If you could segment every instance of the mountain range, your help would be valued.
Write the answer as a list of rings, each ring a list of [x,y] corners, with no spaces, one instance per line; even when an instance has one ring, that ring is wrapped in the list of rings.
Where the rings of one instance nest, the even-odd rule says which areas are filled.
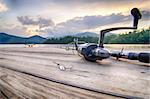
[[[41,44],[43,43],[48,39],[37,35],[29,37],[21,37],[12,35],[5,33],[0,33],[0,44]],[[77,33],[73,35],[70,36],[81,37],[99,37],[99,34],[97,34],[93,32],[85,32],[81,33]],[[113,34],[111,33],[107,34],[109,35]]]
[[[15,43],[20,44],[30,44],[28,43],[32,44],[36,44],[34,43],[39,44],[40,44],[46,41],[47,39],[37,35],[33,36],[26,38],[28,37],[22,37],[11,35],[4,33],[0,33],[0,44],[17,44]]]
[[[81,37],[99,37],[99,34],[92,32],[85,32],[81,33],[78,33],[72,36]]]
[[[78,33],[72,36],[81,37],[99,37],[99,34],[92,32],[85,32],[81,33]],[[104,35],[107,35],[105,36],[114,35],[118,35],[113,33],[108,33]]]

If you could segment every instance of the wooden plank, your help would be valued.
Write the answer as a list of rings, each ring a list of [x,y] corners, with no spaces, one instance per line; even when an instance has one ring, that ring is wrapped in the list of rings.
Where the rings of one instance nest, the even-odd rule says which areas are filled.
[[[115,94],[120,94],[126,96],[135,96],[145,98],[149,97],[150,88],[148,87],[150,82],[150,69],[149,65],[138,63],[136,64],[131,62],[117,61],[116,61],[112,59],[105,60],[102,62],[93,63],[89,62],[86,61],[77,55],[73,55],[72,51],[67,51],[64,49],[57,48],[53,46],[48,46],[50,47],[27,48],[0,48],[0,63],[2,67],[12,68],[13,69],[24,72],[39,76],[44,78],[69,84],[95,90],[101,92],[103,92]],[[57,63],[64,66],[64,67],[68,68],[73,67],[70,69],[65,70],[67,71],[61,71],[57,65]]]
[[[35,77],[25,74],[14,71],[8,69],[2,68],[0,68],[0,79],[1,77],[0,84],[0,91],[4,94],[0,96],[6,99],[8,98],[13,99],[31,99],[48,99],[46,98],[53,99],[88,99],[103,99],[108,98],[115,99],[118,97],[115,97],[107,95],[81,89],[68,86],[60,84],[45,80]]]

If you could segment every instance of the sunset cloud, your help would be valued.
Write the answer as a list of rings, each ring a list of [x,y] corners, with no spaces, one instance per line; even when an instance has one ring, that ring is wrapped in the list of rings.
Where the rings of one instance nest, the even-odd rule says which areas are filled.
[[[8,10],[7,6],[3,3],[0,1],[0,12],[4,12]]]
[[[32,18],[28,16],[19,16],[21,17],[17,17],[18,21],[23,25],[28,25],[39,26],[39,28],[49,27],[50,26],[54,26],[54,22],[50,19],[40,18],[42,17],[36,18]]]
[[[17,17],[18,20],[22,25],[27,26],[28,26],[26,29],[26,33],[30,34],[31,35],[35,35],[44,34],[49,35],[62,36],[69,35],[71,34],[80,32],[85,31],[92,29],[99,28],[103,26],[106,26],[111,24],[113,26],[115,24],[127,22],[131,21],[132,22],[133,17],[130,15],[125,15],[121,13],[115,13],[117,14],[104,15],[106,16],[98,15],[92,16],[76,17],[72,19],[59,23],[55,25],[55,23],[50,19],[46,19],[41,17],[35,18],[27,16],[25,16]],[[143,14],[142,20],[149,20],[149,16],[150,12],[145,10],[140,12]],[[131,25],[128,26],[132,26],[132,23]]]
[[[70,34],[75,33],[89,31],[98,33],[101,29],[106,28],[120,26],[132,26],[132,17],[130,14],[130,10],[135,7],[139,8],[140,9],[143,16],[139,23],[139,28],[143,28],[148,27],[150,22],[149,19],[150,15],[149,8],[150,5],[149,0],[96,0],[0,0],[0,12],[2,12],[7,11],[6,13],[0,13],[0,32],[7,32],[18,35],[21,29],[23,28],[23,32],[21,34],[20,32],[21,36],[24,32],[24,36],[29,35],[33,35],[37,34],[42,36],[45,35],[61,36]],[[14,24],[14,26],[18,26],[21,27],[18,31],[18,28],[13,28],[7,25],[8,24]],[[8,10],[9,7],[9,11],[6,10]]]
[[[59,27],[63,27],[67,29],[68,27],[68,29],[77,30],[81,30],[95,28],[106,25],[111,24],[118,23],[126,21],[129,21],[130,16],[126,16],[121,14],[121,13],[117,14],[113,14],[105,16],[97,15],[98,16],[93,16],[77,17],[72,19],[65,22],[63,22],[56,25]]]

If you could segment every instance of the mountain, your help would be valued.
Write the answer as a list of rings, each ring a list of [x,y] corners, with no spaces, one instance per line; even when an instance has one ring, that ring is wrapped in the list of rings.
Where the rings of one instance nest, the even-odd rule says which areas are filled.
[[[27,38],[26,42],[29,43],[39,43],[37,44],[45,42],[47,39],[37,35],[35,36],[34,36]]]
[[[24,38],[26,37],[22,37],[6,34],[8,33],[0,33],[0,44],[40,44],[44,43],[47,39],[37,35],[33,36],[26,38],[28,37]],[[73,35],[70,36],[81,37],[99,37],[99,34],[92,32],[84,32],[82,33],[77,33]],[[115,33],[107,33],[106,36],[114,34]]]
[[[81,33],[78,33],[72,36],[81,37],[99,37],[99,34],[92,32],[85,32]],[[118,35],[117,34],[111,33],[106,33],[106,36],[114,35]]]
[[[81,37],[98,37],[100,35],[93,32],[84,32],[82,33],[78,33],[72,36]]]
[[[33,36],[28,38],[22,37],[11,35],[4,33],[0,33],[0,44],[26,44],[31,43],[29,44],[33,43],[36,44],[34,43],[39,44],[40,44],[46,41],[47,39],[40,36]]]
[[[23,43],[25,40],[25,38],[15,36],[4,33],[0,33],[0,44],[4,44],[13,43],[18,43],[16,42],[20,43]]]

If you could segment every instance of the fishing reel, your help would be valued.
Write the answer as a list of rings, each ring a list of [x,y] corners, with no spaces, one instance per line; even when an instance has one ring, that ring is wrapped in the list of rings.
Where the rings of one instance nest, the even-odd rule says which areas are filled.
[[[139,19],[143,18],[142,17],[141,13],[140,12],[137,8],[133,8],[131,11],[131,13],[134,19],[133,23],[133,27],[121,27],[111,28],[105,29],[100,31],[99,44],[95,44],[87,43],[78,45],[78,40],[76,39],[74,40],[76,49],[81,55],[83,55],[86,60],[94,62],[97,60],[101,60],[109,58],[111,56],[120,58],[124,58],[122,57],[126,55],[118,53],[111,53],[106,49],[104,48],[103,43],[104,45],[104,40],[105,34],[111,31],[123,29],[137,29]],[[125,56],[129,59],[139,60],[140,62],[147,62],[145,63],[149,62],[150,53],[141,53],[139,54],[135,53],[133,54],[129,53],[129,54]],[[146,58],[146,61],[145,60]]]
[[[82,55],[83,55],[85,59],[89,61],[94,62],[97,60],[101,60],[104,59],[109,58],[110,55],[108,50],[104,48],[99,47],[97,44],[84,43],[86,44],[82,44],[78,46],[78,52]]]

